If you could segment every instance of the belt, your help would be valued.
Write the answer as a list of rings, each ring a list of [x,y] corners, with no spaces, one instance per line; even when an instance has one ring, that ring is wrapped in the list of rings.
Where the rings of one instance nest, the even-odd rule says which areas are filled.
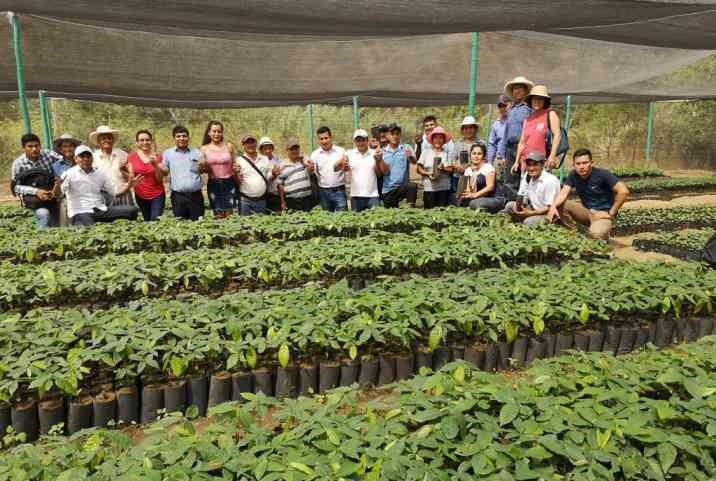
[[[265,200],[266,196],[265,195],[260,197],[254,197],[248,196],[242,193],[240,193],[240,197],[245,198],[252,201],[258,201]]]
[[[345,191],[345,185],[340,185],[342,186],[332,187],[328,188],[320,187],[320,190],[335,192],[341,191]]]

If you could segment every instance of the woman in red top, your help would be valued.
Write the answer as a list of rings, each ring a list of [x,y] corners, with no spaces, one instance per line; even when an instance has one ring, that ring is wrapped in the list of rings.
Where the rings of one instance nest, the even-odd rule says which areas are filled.
[[[514,173],[522,165],[522,173],[526,171],[525,161],[528,154],[537,153],[544,155],[547,159],[546,167],[550,169],[557,167],[557,150],[561,139],[560,120],[556,112],[550,109],[551,99],[545,86],[537,85],[532,88],[526,100],[532,109],[532,114],[525,119],[521,137],[518,145],[515,164],[512,169]],[[553,138],[551,148],[551,152],[547,152],[547,132],[552,131]]]
[[[165,202],[165,193],[163,181],[164,174],[162,169],[156,166],[162,162],[162,156],[156,150],[151,133],[147,130],[141,130],[136,133],[137,150],[129,154],[127,161],[131,166],[135,179],[134,191],[136,200],[145,221],[151,221],[156,220],[163,214]]]

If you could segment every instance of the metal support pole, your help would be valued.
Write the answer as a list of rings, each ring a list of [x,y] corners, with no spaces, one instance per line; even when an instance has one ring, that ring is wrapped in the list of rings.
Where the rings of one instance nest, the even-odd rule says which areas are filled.
[[[313,104],[309,104],[307,107],[308,123],[309,136],[309,140],[311,148],[311,153],[315,148],[315,136],[314,117]]]
[[[565,107],[565,117],[564,126],[568,133],[571,126],[572,120],[572,96],[568,95],[566,98]],[[564,181],[566,168],[565,168],[564,161],[560,167],[559,175],[561,183]]]
[[[468,109],[468,115],[475,116],[476,108],[476,96],[478,81],[479,53],[479,32],[472,32],[472,42],[470,66],[469,102]]]
[[[492,121],[493,113],[493,105],[489,104],[487,119],[486,127],[484,131],[485,133],[485,142],[488,142],[491,133],[493,120]]]
[[[43,147],[46,149],[51,149],[52,145],[52,129],[50,121],[50,117],[47,99],[45,91],[41,90],[39,92],[39,97],[40,111],[42,123],[43,141]]]
[[[23,58],[21,40],[21,29],[19,16],[11,12],[8,15],[11,25],[16,68],[16,75],[18,87],[18,95],[19,105],[22,117],[24,129],[26,133],[32,132],[27,98],[26,94]]]
[[[356,130],[360,128],[360,114],[359,97],[357,96],[353,96],[353,126],[354,130]]]
[[[655,116],[656,104],[655,102],[650,102],[649,106],[648,115],[647,133],[646,148],[646,162],[652,162],[653,146],[653,133]]]

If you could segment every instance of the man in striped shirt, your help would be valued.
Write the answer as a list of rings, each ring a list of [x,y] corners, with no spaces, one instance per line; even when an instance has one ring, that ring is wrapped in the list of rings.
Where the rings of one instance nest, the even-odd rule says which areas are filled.
[[[313,194],[309,175],[304,165],[299,142],[293,138],[286,141],[287,157],[287,162],[278,177],[278,190],[280,198],[281,209],[308,211],[314,207]]]

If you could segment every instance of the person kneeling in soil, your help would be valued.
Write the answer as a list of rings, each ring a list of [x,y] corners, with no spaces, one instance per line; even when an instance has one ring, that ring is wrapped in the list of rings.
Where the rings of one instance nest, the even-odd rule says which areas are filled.
[[[89,226],[93,225],[97,222],[111,222],[118,219],[135,220],[137,215],[136,208],[130,205],[119,205],[113,204],[109,206],[105,203],[105,193],[113,197],[117,190],[109,176],[103,171],[93,166],[93,156],[92,151],[87,145],[80,145],[75,150],[75,159],[76,165],[65,172],[62,176],[61,190],[66,195],[68,215],[72,225]]]
[[[470,147],[469,154],[471,161],[471,165],[464,170],[464,176],[467,177],[467,185],[466,190],[459,195],[458,201],[460,206],[468,206],[473,209],[478,210],[484,210],[495,214],[505,206],[505,200],[503,196],[501,185],[499,185],[496,179],[496,170],[492,165],[486,162],[487,146],[483,143],[475,143]]]
[[[547,215],[550,222],[558,217],[566,227],[576,229],[575,221],[588,227],[588,238],[608,240],[612,227],[613,222],[629,194],[628,187],[608,170],[594,167],[591,152],[586,149],[579,149],[573,154],[574,169],[565,180],[565,184]],[[567,199],[573,189],[576,190],[581,202]]]
[[[531,227],[549,222],[547,214],[551,206],[553,206],[560,189],[559,179],[544,169],[546,158],[544,154],[534,152],[527,155],[526,161],[527,175],[523,176],[518,193],[517,200],[508,202],[504,211],[527,226]]]

